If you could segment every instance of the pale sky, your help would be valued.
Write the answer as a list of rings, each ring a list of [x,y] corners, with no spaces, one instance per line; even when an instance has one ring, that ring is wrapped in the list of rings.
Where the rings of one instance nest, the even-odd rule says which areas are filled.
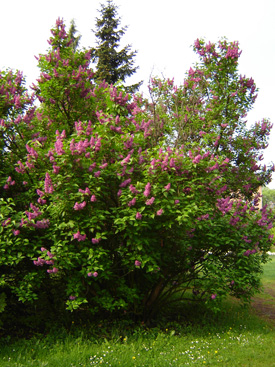
[[[188,69],[198,60],[191,46],[197,38],[203,38],[207,41],[216,42],[224,36],[230,41],[239,41],[240,47],[243,51],[240,59],[239,70],[241,74],[254,79],[259,90],[259,94],[253,110],[248,114],[248,122],[252,123],[265,118],[270,118],[274,125],[270,140],[269,146],[264,154],[264,163],[275,162],[275,97],[274,93],[275,79],[274,67],[275,63],[275,0],[169,0],[113,0],[118,7],[118,13],[121,18],[121,26],[128,26],[125,36],[121,40],[121,46],[131,43],[133,50],[137,50],[136,64],[140,68],[130,82],[132,83],[143,80],[146,87],[151,74],[174,78],[177,84],[181,84]],[[50,36],[50,29],[54,26],[56,18],[61,17],[69,27],[70,21],[74,18],[78,31],[82,36],[80,45],[87,48],[95,45],[95,37],[91,30],[95,28],[95,18],[99,15],[97,11],[105,0],[8,0],[0,0],[1,9],[0,18],[0,69],[11,68],[22,70],[27,79],[27,86],[35,82],[38,76],[37,61],[34,56],[47,51],[48,46],[47,40]],[[275,189],[275,177],[269,187]]]

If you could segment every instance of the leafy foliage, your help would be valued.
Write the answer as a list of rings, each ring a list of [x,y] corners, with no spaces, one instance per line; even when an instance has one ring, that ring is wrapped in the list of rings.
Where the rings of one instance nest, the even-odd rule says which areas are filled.
[[[201,301],[216,311],[226,294],[233,294],[246,302],[260,287],[261,264],[267,260],[267,253],[273,241],[269,232],[273,218],[266,208],[258,209],[258,186],[269,182],[273,167],[261,167],[260,160],[261,151],[266,147],[271,125],[266,119],[247,130],[244,117],[255,101],[256,88],[253,80],[237,75],[237,64],[240,52],[237,44],[223,41],[216,45],[197,40],[194,47],[202,58],[195,70],[190,69],[183,86],[176,87],[171,80],[152,79],[151,89],[152,101],[145,100],[142,96],[126,94],[123,88],[94,80],[94,72],[89,68],[90,52],[74,50],[62,21],[58,19],[49,42],[50,48],[47,54],[39,57],[40,77],[33,89],[41,104],[37,109],[27,104],[24,111],[14,109],[15,99],[2,115],[1,132],[5,145],[7,133],[12,134],[12,144],[3,154],[3,169],[4,175],[1,204],[1,286],[13,292],[22,301],[33,301],[60,288],[59,299],[66,303],[67,309],[132,313],[148,319],[169,301],[187,298],[194,302]],[[12,113],[20,114],[18,125],[9,117]],[[8,87],[4,77],[3,90]],[[9,77],[16,84],[15,75]],[[20,98],[25,95],[22,88]]]

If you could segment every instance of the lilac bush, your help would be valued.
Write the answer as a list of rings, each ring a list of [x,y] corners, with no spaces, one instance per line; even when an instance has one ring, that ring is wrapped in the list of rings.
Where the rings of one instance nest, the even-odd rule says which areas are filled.
[[[261,264],[267,260],[267,253],[273,241],[269,232],[273,218],[266,208],[258,209],[258,187],[270,182],[273,167],[261,166],[261,154],[266,146],[271,124],[267,119],[250,127],[246,126],[245,115],[254,103],[257,91],[254,81],[238,74],[237,68],[240,51],[237,42],[222,41],[216,45],[197,40],[194,47],[202,61],[189,71],[182,86],[177,87],[172,80],[152,79],[150,87],[151,100],[125,93],[123,87],[94,82],[89,52],[72,50],[63,21],[58,20],[51,34],[49,53],[38,58],[41,75],[33,89],[41,104],[36,109],[27,97],[13,98],[7,108],[10,113],[17,113],[20,124],[2,112],[1,128],[2,140],[6,146],[8,124],[13,144],[2,154],[1,225],[1,284],[9,288],[23,301],[39,298],[39,288],[53,279],[65,288],[60,297],[69,310],[86,309],[95,313],[103,310],[131,312],[149,319],[161,305],[173,300],[173,293],[194,301],[203,301],[214,310],[226,295],[232,294],[247,302],[260,286]],[[1,78],[1,91],[10,83]],[[26,105],[25,111],[18,104],[21,99]]]

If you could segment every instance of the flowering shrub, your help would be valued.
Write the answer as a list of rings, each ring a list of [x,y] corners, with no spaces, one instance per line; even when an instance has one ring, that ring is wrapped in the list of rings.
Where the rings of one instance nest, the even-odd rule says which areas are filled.
[[[19,131],[12,128],[14,148],[3,153],[3,170],[1,212],[1,284],[10,288],[23,301],[37,299],[41,285],[52,284],[51,278],[63,285],[65,291],[60,295],[69,310],[84,307],[94,312],[124,310],[150,317],[161,303],[167,302],[175,292],[184,294],[194,300],[202,300],[214,309],[225,295],[232,294],[247,302],[260,286],[261,263],[266,261],[272,239],[269,233],[273,219],[266,208],[257,209],[257,190],[258,186],[269,182],[272,168],[261,167],[260,154],[266,146],[271,124],[266,120],[248,129],[244,120],[256,97],[256,88],[253,80],[237,75],[237,64],[240,53],[237,43],[220,42],[217,46],[196,40],[195,49],[201,57],[201,64],[189,70],[183,85],[177,88],[171,80],[152,79],[150,89],[152,101],[145,100],[142,96],[125,94],[122,87],[93,82],[93,73],[89,68],[89,52],[72,50],[63,22],[58,20],[50,41],[51,48],[47,54],[39,57],[41,76],[33,88],[42,105],[36,109],[30,105],[24,113],[29,118],[20,117]],[[2,112],[2,138],[6,139],[5,126],[15,122]],[[15,98],[9,107],[12,111],[17,108]],[[7,88],[5,80],[2,89]]]

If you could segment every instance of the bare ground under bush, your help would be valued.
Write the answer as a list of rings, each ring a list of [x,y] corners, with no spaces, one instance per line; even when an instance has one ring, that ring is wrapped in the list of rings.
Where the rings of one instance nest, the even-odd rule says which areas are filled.
[[[274,326],[275,326],[275,290],[273,287],[269,286],[265,286],[264,289],[264,293],[257,296],[252,299],[252,304],[251,302],[252,309],[258,316],[269,322]]]

